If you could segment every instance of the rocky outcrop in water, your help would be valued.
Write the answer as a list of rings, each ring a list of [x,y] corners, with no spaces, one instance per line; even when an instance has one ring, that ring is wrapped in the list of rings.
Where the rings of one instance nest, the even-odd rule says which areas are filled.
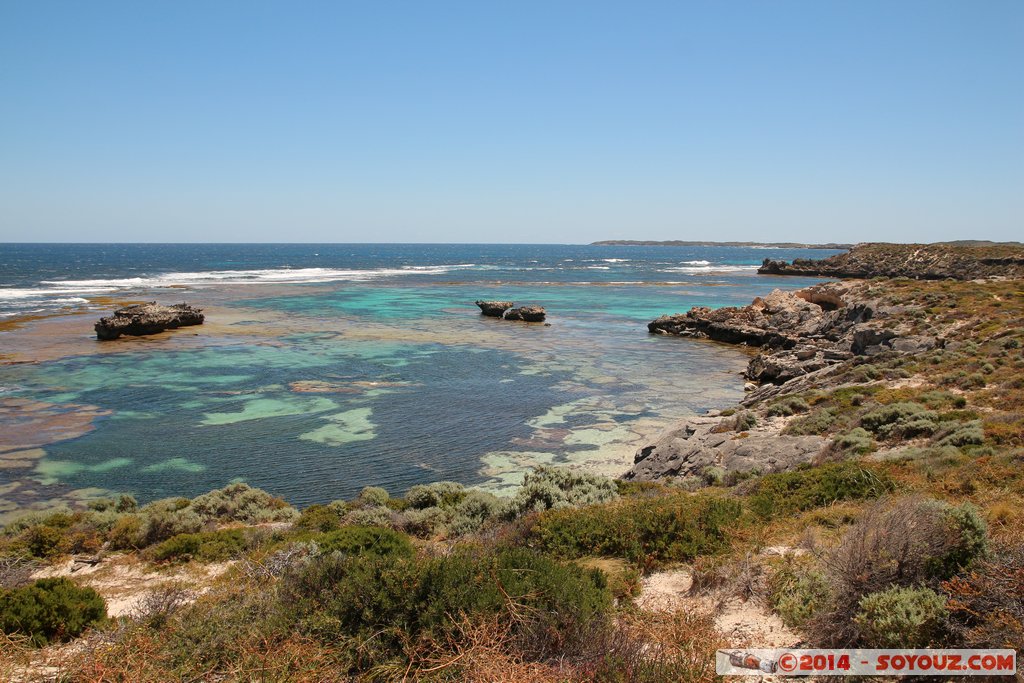
[[[508,301],[486,301],[478,300],[474,303],[481,309],[482,316],[495,317],[500,318],[504,317],[505,312],[514,306],[514,302]]]
[[[905,321],[894,327],[889,326],[890,315],[901,313],[899,307],[882,305],[852,286],[828,283],[793,292],[775,291],[745,307],[727,307],[713,310],[705,307],[694,307],[687,313],[661,317],[648,324],[650,333],[709,339],[729,343],[760,347],[760,352],[750,361],[745,376],[755,382],[779,384],[860,355],[875,355],[884,351],[917,352],[941,346],[944,340],[917,331]]]
[[[1024,245],[1004,243],[979,246],[966,246],[958,244],[909,244],[865,243],[854,246],[850,251],[823,259],[796,259],[791,263],[779,260],[765,259],[757,273],[773,275],[792,275],[867,279],[875,277],[907,278],[928,280],[947,279],[970,280],[995,277],[1018,278],[1024,277]]]
[[[116,309],[113,316],[101,318],[94,326],[98,340],[113,340],[123,335],[140,336],[156,334],[168,329],[203,324],[205,317],[200,309],[183,303],[169,306],[160,305],[154,302]]]
[[[543,322],[547,316],[544,308],[539,306],[530,306],[514,307],[514,302],[504,301],[487,301],[477,300],[476,304],[481,310],[483,316],[502,318],[506,320],[513,320],[529,322]]]

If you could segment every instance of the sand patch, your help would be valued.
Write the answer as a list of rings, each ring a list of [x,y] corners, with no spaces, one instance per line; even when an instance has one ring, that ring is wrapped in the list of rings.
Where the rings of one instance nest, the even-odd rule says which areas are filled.
[[[189,565],[159,570],[155,570],[130,555],[112,555],[95,565],[84,565],[71,560],[39,570],[31,578],[70,577],[80,584],[95,589],[106,601],[108,615],[112,617],[132,615],[144,599],[155,591],[173,586],[186,587],[196,595],[209,591],[211,582],[230,568],[234,561],[205,565]]]

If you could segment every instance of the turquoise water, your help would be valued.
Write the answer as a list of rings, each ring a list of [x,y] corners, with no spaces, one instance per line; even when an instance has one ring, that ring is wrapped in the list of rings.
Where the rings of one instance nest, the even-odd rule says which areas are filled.
[[[83,353],[48,362],[0,366],[0,400],[52,404],[64,410],[90,410],[92,431],[62,439],[58,428],[32,457],[10,444],[0,456],[21,464],[0,468],[0,511],[62,499],[129,491],[144,500],[173,495],[193,495],[241,479],[302,505],[352,496],[365,485],[381,485],[398,494],[413,484],[449,478],[500,492],[519,481],[525,469],[540,463],[577,463],[616,475],[628,468],[637,445],[674,419],[733,402],[741,396],[746,355],[721,345],[647,335],[646,323],[657,315],[683,311],[694,305],[741,305],[775,287],[806,287],[806,280],[757,276],[751,267],[751,250],[672,254],[656,250],[653,261],[598,251],[600,266],[520,270],[505,262],[446,270],[429,261],[407,276],[399,263],[370,265],[399,275],[279,282],[205,281],[172,291],[175,299],[210,305],[208,324],[183,334],[199,334],[186,347],[174,334],[140,344],[131,340],[108,353]],[[497,321],[479,316],[474,299],[499,298],[547,306],[550,326]],[[447,259],[455,264],[483,263],[488,248],[465,246]],[[118,292],[158,299],[164,292],[148,280]],[[194,272],[171,271],[146,278],[197,279]],[[58,288],[93,287],[99,278],[81,277]],[[578,261],[553,246],[546,262]],[[28,408],[14,406],[1,419],[14,423]],[[531,247],[518,258],[528,264],[538,248]],[[672,267],[700,270],[663,272]]]

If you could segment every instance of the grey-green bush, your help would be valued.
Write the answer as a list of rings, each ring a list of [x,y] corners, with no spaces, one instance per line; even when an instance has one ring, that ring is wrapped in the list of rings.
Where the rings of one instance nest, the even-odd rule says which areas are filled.
[[[506,505],[502,515],[510,519],[518,517],[527,513],[608,502],[618,498],[618,490],[614,480],[603,476],[582,471],[559,467],[541,466],[525,476],[523,485]]]
[[[940,644],[945,630],[948,614],[944,598],[929,588],[904,588],[894,587],[887,590],[870,594],[860,600],[858,614],[853,618],[859,630],[858,643],[864,647],[879,648],[921,648]]]

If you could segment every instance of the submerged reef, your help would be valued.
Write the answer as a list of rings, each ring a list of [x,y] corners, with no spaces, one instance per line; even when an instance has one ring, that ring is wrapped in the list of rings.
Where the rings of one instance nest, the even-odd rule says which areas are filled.
[[[170,306],[161,305],[154,302],[144,303],[117,309],[112,316],[101,318],[94,326],[98,340],[114,340],[123,335],[138,336],[157,334],[166,330],[184,326],[199,325],[204,322],[205,317],[200,309],[184,303]]]

